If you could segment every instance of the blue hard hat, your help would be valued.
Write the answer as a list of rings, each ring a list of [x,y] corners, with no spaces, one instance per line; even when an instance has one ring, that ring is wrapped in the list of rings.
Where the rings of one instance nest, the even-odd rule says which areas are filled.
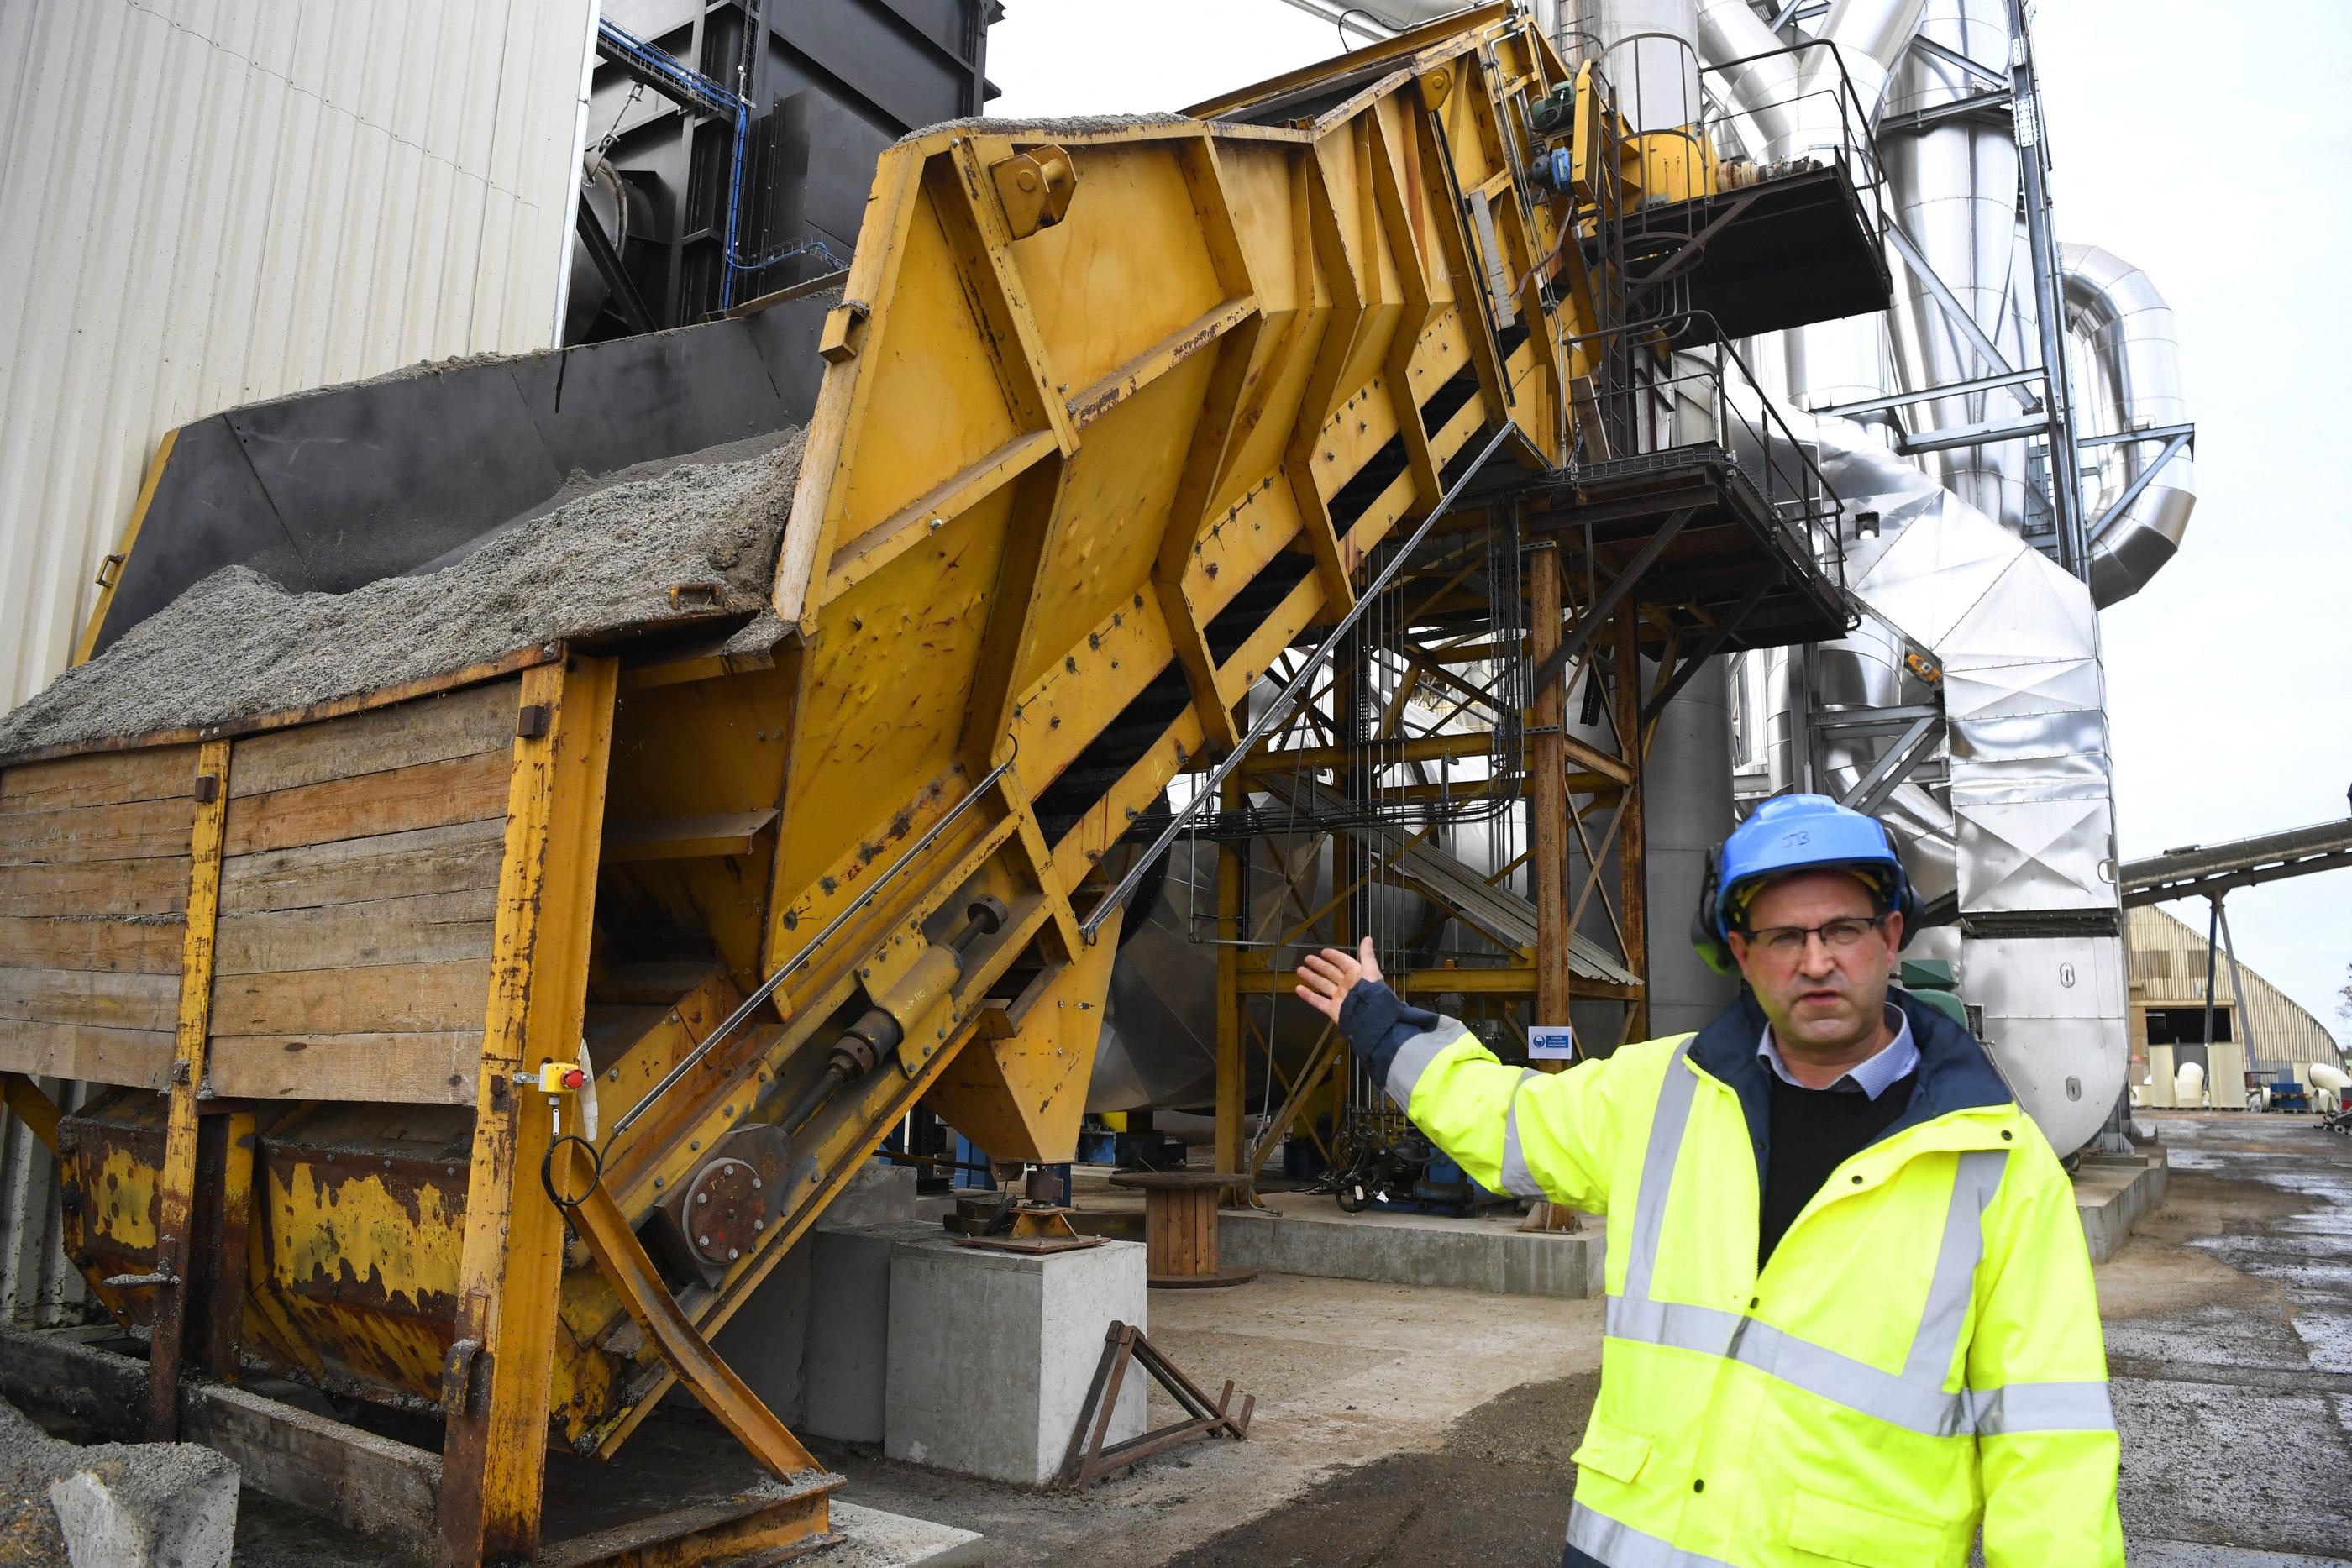
[[[1693,945],[1710,967],[1727,975],[1735,969],[1727,939],[1746,893],[1762,881],[1798,871],[1848,870],[1860,873],[1876,888],[1883,907],[1902,914],[1906,940],[1919,924],[1920,909],[1889,834],[1877,820],[1821,795],[1791,794],[1766,800],[1711,856],[1692,931]]]

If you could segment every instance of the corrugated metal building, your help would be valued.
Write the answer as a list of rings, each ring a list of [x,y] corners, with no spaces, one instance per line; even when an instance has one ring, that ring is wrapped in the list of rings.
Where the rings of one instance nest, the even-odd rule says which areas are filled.
[[[2158,1107],[2175,1106],[2174,1072],[2184,1061],[2203,1061],[2210,1104],[2218,1108],[2243,1108],[2248,1044],[2259,1069],[2287,1064],[2308,1090],[2308,1063],[2338,1061],[2337,1042],[2322,1022],[2240,961],[2248,1019],[2238,1018],[2226,950],[2221,956],[2214,984],[2213,1045],[2202,1044],[2209,946],[2203,932],[2154,905],[2129,909],[2127,932],[2132,1058],[2129,1079],[2138,1104]]]
[[[528,350],[552,343],[571,231],[581,97],[597,6],[587,0],[11,0],[0,18],[0,710],[24,700],[69,662],[161,436],[223,408],[457,354]]]
[[[0,711],[38,690],[71,660],[161,438],[182,425],[230,406],[368,376],[422,360],[547,347],[554,340],[572,225],[583,93],[596,15],[595,0],[0,0]],[[54,1164],[21,1123],[0,1117],[0,1216],[41,1216],[39,1225],[9,1224],[0,1252],[0,1312],[51,1320],[81,1296],[80,1280],[58,1254]]]

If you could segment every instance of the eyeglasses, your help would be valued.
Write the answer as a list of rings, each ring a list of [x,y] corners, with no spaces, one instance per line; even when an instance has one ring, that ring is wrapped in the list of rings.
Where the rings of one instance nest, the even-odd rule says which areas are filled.
[[[1885,914],[1865,917],[1844,917],[1810,927],[1790,925],[1760,927],[1747,933],[1748,944],[1771,959],[1792,962],[1807,950],[1809,937],[1819,936],[1826,948],[1834,955],[1849,952],[1865,941],[1886,920]]]

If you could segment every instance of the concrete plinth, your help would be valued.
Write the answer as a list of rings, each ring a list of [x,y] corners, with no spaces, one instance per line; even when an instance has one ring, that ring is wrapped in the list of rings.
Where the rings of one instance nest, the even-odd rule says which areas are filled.
[[[1519,1233],[1515,1214],[1495,1218],[1428,1217],[1378,1210],[1347,1215],[1327,1196],[1279,1194],[1267,1197],[1268,1209],[1227,1211],[1221,1220],[1223,1260],[1230,1267],[1268,1272],[1573,1299],[1603,1294],[1604,1231],[1601,1221],[1586,1217],[1583,1230],[1576,1233]]]
[[[1126,1241],[1046,1254],[1019,1254],[963,1246],[935,1233],[898,1242],[892,1257],[884,1448],[890,1458],[1018,1484],[1043,1485],[1053,1479],[1063,1462],[1113,1321],[1146,1325],[1146,1249]],[[1122,1387],[1106,1442],[1121,1441],[1144,1430],[1146,1378],[1132,1368]]]
[[[917,1214],[914,1168],[876,1164],[856,1172],[814,1228],[791,1249],[714,1340],[714,1349],[786,1426],[821,1437],[879,1442],[883,1328],[887,1290],[887,1244],[842,1247],[835,1238],[881,1226],[913,1223]]]
[[[2142,1218],[2163,1203],[2168,1179],[2168,1164],[2163,1148],[2152,1145],[2147,1153],[2129,1155],[2085,1155],[2079,1163],[2074,1178],[2077,1208],[2094,1264],[2106,1262],[2119,1251]]]

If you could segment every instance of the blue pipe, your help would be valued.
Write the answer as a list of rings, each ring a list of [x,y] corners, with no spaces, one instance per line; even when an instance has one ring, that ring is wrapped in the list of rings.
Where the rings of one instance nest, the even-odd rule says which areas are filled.
[[[736,276],[741,266],[737,247],[743,171],[751,108],[750,101],[713,79],[689,68],[607,19],[599,18],[599,39],[631,57],[653,74],[672,83],[678,90],[672,95],[678,102],[731,122],[734,141],[726,215],[720,310],[732,306]]]

